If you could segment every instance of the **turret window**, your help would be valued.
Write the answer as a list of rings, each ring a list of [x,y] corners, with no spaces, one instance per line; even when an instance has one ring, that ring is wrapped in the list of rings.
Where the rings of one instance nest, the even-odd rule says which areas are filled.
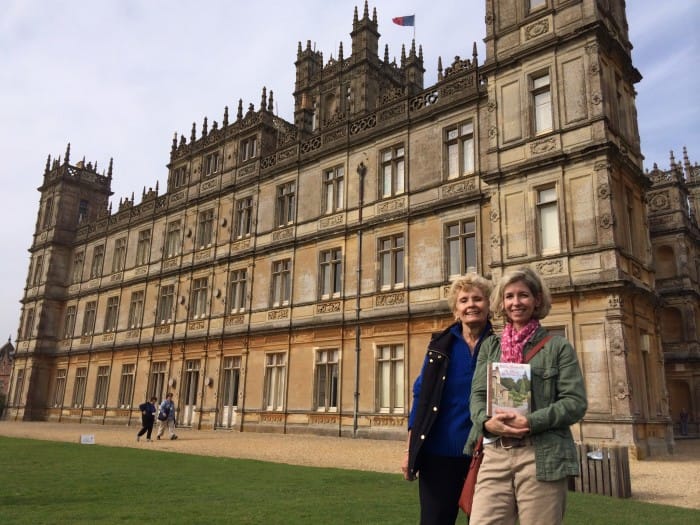
[[[294,182],[289,182],[278,187],[277,189],[276,218],[277,226],[282,227],[287,225],[293,223],[295,212],[295,190],[296,186]]]
[[[469,121],[452,128],[447,128],[446,134],[447,179],[454,179],[466,174],[470,174],[474,172],[475,159],[474,148],[474,129],[473,122]]]
[[[381,197],[385,198],[405,193],[405,170],[404,147],[400,146],[394,148],[388,149],[381,153],[381,179],[380,183],[381,193]]]
[[[180,254],[181,246],[181,220],[175,220],[167,224],[166,245],[166,257],[170,258]]]
[[[136,266],[140,266],[144,265],[148,263],[150,253],[151,233],[150,229],[148,230],[143,230],[138,233],[138,239],[136,257]]]
[[[177,168],[173,171],[172,180],[172,185],[173,189],[179,188],[183,186],[187,183],[187,174],[185,165]]]
[[[241,140],[240,152],[241,150],[241,161],[245,162],[246,161],[254,158],[257,156],[258,150],[257,138],[254,136]]]
[[[213,209],[203,211],[199,215],[197,237],[197,246],[201,249],[211,245],[213,235],[214,213]]]
[[[327,214],[343,209],[344,193],[344,168],[342,166],[331,169],[325,170],[323,174],[323,197],[324,207],[323,212]]]
[[[202,172],[204,177],[213,175],[219,171],[219,152],[213,152],[205,157],[204,160]]]
[[[114,273],[122,271],[124,267],[124,263],[126,252],[126,237],[115,239],[114,253],[112,263],[112,273]]]
[[[42,223],[42,228],[45,229],[50,227],[53,221],[53,198],[49,197],[45,202],[43,218]]]
[[[94,247],[93,252],[93,256],[90,274],[91,279],[101,276],[104,258],[104,245],[99,245]]]

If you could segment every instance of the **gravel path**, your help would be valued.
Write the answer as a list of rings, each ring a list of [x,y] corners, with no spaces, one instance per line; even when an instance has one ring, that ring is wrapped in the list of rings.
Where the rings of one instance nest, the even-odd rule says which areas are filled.
[[[204,455],[254,459],[282,463],[394,473],[400,481],[400,465],[405,444],[399,441],[340,438],[309,435],[257,433],[253,432],[178,430],[179,439],[148,442],[136,442],[135,436],[138,428],[131,427],[60,423],[0,421],[0,435],[12,437],[79,442],[82,434],[93,434],[96,444],[108,446],[151,448],[155,450]],[[661,504],[700,509],[700,439],[677,441],[674,455],[645,461],[630,460],[633,499]]]

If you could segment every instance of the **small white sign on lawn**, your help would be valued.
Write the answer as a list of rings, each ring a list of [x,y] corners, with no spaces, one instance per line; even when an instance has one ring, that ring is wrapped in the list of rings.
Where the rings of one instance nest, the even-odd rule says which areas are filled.
[[[81,444],[85,444],[94,445],[95,443],[95,435],[93,434],[82,434],[80,437],[80,442]]]

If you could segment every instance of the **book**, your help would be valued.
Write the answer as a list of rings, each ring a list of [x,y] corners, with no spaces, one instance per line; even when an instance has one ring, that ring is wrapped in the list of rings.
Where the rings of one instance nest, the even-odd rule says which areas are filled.
[[[487,415],[493,416],[497,409],[512,411],[525,415],[530,412],[531,404],[531,370],[529,364],[491,362],[487,379]]]

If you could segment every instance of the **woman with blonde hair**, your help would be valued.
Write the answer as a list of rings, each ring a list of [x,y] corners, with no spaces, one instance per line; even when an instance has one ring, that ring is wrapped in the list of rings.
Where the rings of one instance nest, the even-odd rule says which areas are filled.
[[[505,317],[505,327],[499,342],[495,337],[487,341],[480,352],[473,381],[470,406],[473,425],[464,452],[472,455],[477,440],[483,435],[483,459],[478,475],[470,522],[480,525],[488,524],[501,525],[515,524],[518,519],[521,525],[562,523],[565,509],[568,476],[578,475],[579,465],[570,426],[582,418],[588,408],[583,378],[575,350],[566,338],[549,335],[539,323],[551,310],[551,295],[536,272],[527,267],[507,273],[499,282],[491,297],[492,310],[495,315]],[[487,376],[492,362],[521,363],[529,361],[531,369],[531,407],[526,415],[512,409],[496,409],[492,415],[487,414]]]
[[[404,478],[411,481],[418,477],[422,525],[453,525],[458,515],[458,501],[470,460],[463,451],[471,425],[469,410],[469,394],[480,346],[492,335],[489,317],[489,297],[492,287],[489,281],[476,274],[468,274],[458,278],[452,283],[448,297],[448,304],[455,318],[455,323],[431,338],[421,371],[413,386],[413,401],[408,424],[408,444],[402,464]]]

